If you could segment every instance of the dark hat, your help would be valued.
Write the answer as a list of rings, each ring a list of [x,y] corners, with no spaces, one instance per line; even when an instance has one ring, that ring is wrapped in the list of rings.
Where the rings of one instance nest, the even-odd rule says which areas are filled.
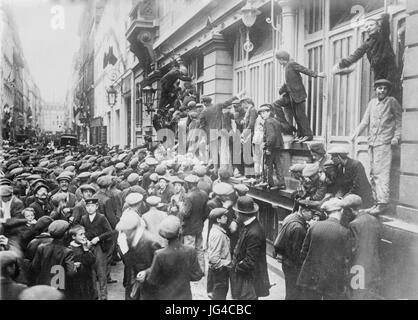
[[[93,194],[96,193],[96,190],[92,185],[88,184],[83,184],[85,185],[81,185],[80,188],[81,192],[85,192],[83,191],[88,190],[92,191]]]
[[[85,201],[86,205],[91,204],[96,204],[98,203],[98,199],[94,198],[88,198],[90,199],[85,199]]]
[[[53,238],[62,238],[70,226],[70,225],[67,221],[63,220],[56,220],[50,224],[48,228],[48,232],[51,236]]]
[[[227,209],[223,208],[215,208],[211,210],[209,214],[209,219],[211,220],[215,220],[223,215],[225,215],[228,211]]]
[[[311,152],[314,152],[321,155],[325,155],[326,153],[323,143],[309,143],[308,146]]]
[[[391,81],[384,79],[379,79],[374,82],[374,87],[375,87],[379,85],[385,85],[391,88],[393,85]]]
[[[54,220],[49,216],[43,216],[39,218],[36,223],[34,229],[38,230],[39,232],[43,232]]]
[[[251,197],[247,196],[242,196],[238,198],[237,202],[234,206],[233,209],[239,213],[251,215],[256,213],[259,209],[258,205],[257,205]]]
[[[26,219],[12,218],[10,218],[6,220],[6,221],[3,225],[6,234],[10,234],[9,235],[13,233],[13,229],[21,227],[26,225],[27,222]]]
[[[44,188],[49,192],[49,189],[47,185],[42,183],[41,183],[37,185],[36,186],[34,189],[34,194],[36,194],[37,193],[39,189]]]

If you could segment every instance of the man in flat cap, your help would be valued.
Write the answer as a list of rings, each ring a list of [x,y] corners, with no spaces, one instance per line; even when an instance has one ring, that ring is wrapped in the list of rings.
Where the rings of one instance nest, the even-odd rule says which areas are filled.
[[[369,103],[360,125],[356,129],[351,138],[353,142],[367,127],[369,133],[368,136],[370,167],[370,178],[376,206],[370,210],[372,214],[382,214],[387,210],[390,203],[390,177],[393,149],[400,144],[401,137],[402,115],[402,108],[396,99],[388,94],[392,88],[392,83],[385,79],[378,79],[374,84],[376,95]]]
[[[335,192],[335,197],[343,197],[348,194],[358,194],[362,199],[362,208],[369,208],[373,206],[374,200],[371,186],[367,178],[364,167],[361,162],[348,157],[348,151],[345,146],[337,145],[333,145],[328,151],[334,164],[337,168]]]
[[[145,162],[148,166],[148,171],[143,175],[142,184],[141,186],[147,191],[151,183],[150,177],[155,171],[156,166],[158,165],[158,161],[154,158],[146,158]]]
[[[71,181],[72,183],[72,179],[70,176],[63,173],[57,179],[58,184],[59,182],[59,190],[56,192],[65,195],[66,200],[66,204],[64,209],[63,207],[63,213],[67,216],[71,216],[73,208],[74,208],[77,203],[77,200],[75,194],[70,192],[69,188]]]
[[[197,187],[199,179],[196,175],[189,175],[185,177],[187,193],[184,200],[184,205],[180,212],[180,216],[182,220],[182,230],[183,244],[191,246],[197,250],[199,262],[202,270],[205,270],[205,266],[203,246],[203,239],[202,234],[204,223],[207,217],[205,209],[208,199],[208,195]]]
[[[70,223],[73,225],[79,224],[81,221],[82,216],[88,214],[86,208],[86,204],[85,200],[88,199],[92,198],[95,193],[96,193],[96,190],[92,185],[86,184],[79,186],[79,190],[81,194],[82,198],[76,205],[73,209],[72,213],[72,217],[70,219]]]
[[[358,210],[361,206],[362,201],[359,196],[350,194],[343,198],[344,208],[353,211],[354,219],[349,224],[349,228],[352,238],[352,258],[350,262],[351,267],[364,269],[364,287],[350,287],[350,298],[356,300],[367,300],[376,299],[379,297],[381,286],[381,278],[379,249],[382,233],[382,225],[378,217],[371,215],[365,210]],[[357,275],[355,273],[353,277]]]
[[[208,272],[207,291],[212,300],[226,300],[226,296],[229,288],[229,270],[231,266],[231,260],[230,240],[226,232],[228,216],[227,215],[228,210],[224,208],[215,208],[209,213],[209,218],[213,223],[212,227],[209,233],[207,248],[209,265]]]
[[[85,229],[85,234],[88,240],[95,246],[94,250],[96,257],[96,263],[94,268],[95,272],[94,280],[97,275],[99,286],[99,300],[107,300],[107,290],[108,276],[110,273],[110,264],[114,246],[115,231],[114,232],[105,216],[98,212],[99,205],[98,204],[98,199],[95,198],[85,199],[86,205],[86,209],[89,215],[84,215],[81,219],[81,224]]]
[[[121,251],[124,264],[124,275],[123,284],[125,288],[125,300],[153,300],[157,299],[155,288],[146,284],[139,284],[136,280],[136,275],[141,271],[145,270],[151,266],[155,252],[162,247],[155,238],[145,227],[144,223],[135,211],[129,208],[124,213],[116,227],[116,229],[120,234],[118,241]]]
[[[35,210],[35,218],[37,221],[40,217],[48,215],[49,216],[53,209],[53,207],[48,197],[49,188],[44,184],[39,182],[33,190],[35,197],[35,201],[28,206],[32,208]]]
[[[346,276],[349,272],[348,267],[351,252],[350,241],[350,233],[348,229],[341,225],[341,221],[343,213],[344,202],[337,198],[332,198],[324,203],[321,208],[324,211],[329,215],[328,219],[317,222],[309,228],[301,250],[301,259],[304,260],[297,282],[298,285],[302,287],[304,299],[311,300],[332,299],[346,299]]]
[[[9,186],[0,186],[0,222],[5,221],[10,218],[14,218],[20,216],[22,211],[24,208],[24,204],[20,199],[13,195],[13,187]]]
[[[162,207],[161,205],[162,210],[167,210],[169,204],[172,196],[174,194],[173,187],[170,180],[169,176],[165,175],[161,176],[159,176],[157,192],[156,194],[161,200]]]
[[[138,281],[149,284],[156,287],[158,300],[191,300],[192,296],[190,284],[190,281],[198,281],[203,277],[204,273],[201,269],[198,261],[196,249],[192,247],[182,244],[179,240],[179,234],[181,226],[180,219],[174,215],[170,215],[161,222],[159,229],[159,234],[163,237],[168,240],[168,246],[160,250],[156,251],[151,267],[144,271],[138,273],[137,277]]]
[[[53,239],[51,243],[38,247],[34,258],[29,269],[30,273],[34,276],[36,285],[48,285],[60,290],[64,293],[68,288],[66,285],[67,277],[70,277],[76,273],[76,268],[74,262],[74,256],[72,251],[68,248],[64,242],[64,238],[70,226],[68,222],[63,220],[56,220],[49,225],[48,230],[49,233]]]

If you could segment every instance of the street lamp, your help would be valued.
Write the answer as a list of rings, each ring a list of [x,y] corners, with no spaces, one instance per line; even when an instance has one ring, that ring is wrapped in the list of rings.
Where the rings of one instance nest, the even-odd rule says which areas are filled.
[[[254,48],[254,46],[250,40],[249,34],[249,30],[255,23],[257,16],[261,13],[253,4],[251,0],[248,0],[245,6],[241,9],[242,19],[243,22],[246,27],[247,31],[246,40],[244,44],[243,43],[243,48],[246,53],[246,89],[246,93],[249,94],[248,87],[249,89],[249,54]]]
[[[108,103],[111,108],[112,107],[116,104],[117,96],[117,91],[112,84],[108,90],[107,89],[107,93]]]
[[[153,112],[154,110],[153,106],[154,102],[154,98],[156,91],[156,90],[149,85],[143,88],[142,87],[141,98],[143,103],[146,107],[146,112],[149,114]]]

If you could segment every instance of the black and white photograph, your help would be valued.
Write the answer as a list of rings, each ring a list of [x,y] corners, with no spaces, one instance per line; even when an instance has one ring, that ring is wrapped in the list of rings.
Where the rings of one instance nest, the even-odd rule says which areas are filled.
[[[257,319],[267,300],[333,300],[418,300],[418,0],[0,0],[0,300],[146,300],[162,306],[155,314],[185,318],[250,316]]]

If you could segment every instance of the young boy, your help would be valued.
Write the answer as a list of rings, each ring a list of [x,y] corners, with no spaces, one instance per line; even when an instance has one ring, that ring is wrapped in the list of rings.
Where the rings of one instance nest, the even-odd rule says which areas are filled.
[[[97,275],[99,283],[99,300],[107,300],[107,275],[110,270],[110,261],[112,253],[112,243],[113,231],[108,221],[105,216],[97,212],[99,206],[98,203],[98,199],[92,198],[85,200],[86,204],[86,208],[88,215],[83,216],[80,223],[85,229],[86,238],[92,243],[96,257],[96,261],[94,270]]]
[[[67,298],[73,300],[92,300],[96,297],[95,283],[93,280],[93,270],[96,259],[94,253],[90,250],[92,245],[90,241],[87,240],[84,226],[76,225],[70,229],[70,235],[72,239],[69,248],[73,251],[74,257],[74,263],[77,270],[76,274],[72,277],[68,283],[69,289],[69,294]]]
[[[37,220],[35,218],[35,213],[33,208],[27,208],[22,211],[24,217],[27,221],[26,225],[30,228],[32,229],[35,225],[37,222]]]
[[[225,300],[229,287],[229,269],[231,265],[230,240],[226,232],[228,218],[227,214],[228,210],[224,208],[215,208],[209,213],[209,218],[214,223],[209,233],[208,246],[208,258],[209,262],[207,292],[212,300]]]
[[[318,73],[307,68],[290,59],[290,54],[283,50],[281,50],[276,53],[276,57],[285,70],[285,82],[279,91],[279,94],[285,94],[274,104],[284,108],[285,112],[288,119],[292,119],[294,115],[297,125],[297,142],[303,142],[313,140],[313,134],[307,117],[305,113],[305,103],[307,95],[300,73],[303,73],[314,78],[318,77],[325,78],[325,73]]]

